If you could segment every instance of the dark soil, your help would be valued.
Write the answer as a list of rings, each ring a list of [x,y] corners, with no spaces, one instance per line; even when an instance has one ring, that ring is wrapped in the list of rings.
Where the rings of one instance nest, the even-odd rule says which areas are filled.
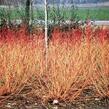
[[[3,103],[0,107],[0,109],[109,109],[109,98],[105,97],[106,98],[95,98],[85,99],[77,100],[72,103],[64,103],[62,102],[57,105],[53,105],[52,103],[49,103],[46,105],[43,104],[35,98],[31,97],[28,98],[22,95],[17,95],[13,97],[11,97]]]
[[[68,103],[60,101],[59,102],[58,104],[53,105],[53,101],[52,100],[47,102],[46,105],[42,103],[40,99],[34,96],[33,94],[29,93],[28,92],[30,91],[26,89],[26,93],[23,89],[23,93],[15,95],[16,94],[12,95],[10,95],[7,99],[7,95],[2,96],[5,98],[4,103],[3,101],[0,105],[0,109],[109,109],[109,97],[95,97],[93,96],[97,93],[96,92],[93,87],[89,87],[86,89],[84,89],[79,99],[72,102],[73,103]],[[2,99],[0,96],[0,100]]]

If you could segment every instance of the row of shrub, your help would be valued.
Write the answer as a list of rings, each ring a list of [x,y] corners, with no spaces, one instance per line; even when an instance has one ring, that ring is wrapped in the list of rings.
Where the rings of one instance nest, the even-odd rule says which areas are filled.
[[[25,35],[25,30],[21,28],[20,30],[15,31],[8,29],[0,31],[0,96],[15,94],[24,93],[29,96],[33,96],[37,97],[43,101],[46,101],[56,99],[64,101],[72,101],[79,98],[84,97],[91,97],[98,96],[103,97],[109,95],[109,38],[109,30],[106,28],[100,28],[96,29],[89,26],[83,31],[82,29],[73,29],[67,32],[56,30],[53,31],[51,40],[49,42],[48,54],[45,54],[45,50],[44,33],[41,33],[37,35],[31,35],[29,36]],[[83,91],[88,89],[91,91],[91,95],[88,95]],[[25,92],[25,88],[29,89],[28,93]]]

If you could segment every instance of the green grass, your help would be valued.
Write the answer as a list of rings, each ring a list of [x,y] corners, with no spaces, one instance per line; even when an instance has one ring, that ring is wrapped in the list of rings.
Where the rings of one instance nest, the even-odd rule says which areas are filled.
[[[77,19],[81,19],[84,20],[88,18],[92,19],[93,20],[109,20],[109,15],[108,13],[109,7],[102,7],[100,8],[78,8],[74,10],[70,8],[62,8],[60,9],[60,13],[58,13],[57,9],[50,8],[48,9],[49,13],[48,15],[49,19],[54,19],[54,17],[56,21],[57,20],[59,19],[58,15],[59,16],[65,20],[75,18],[75,15]],[[7,18],[7,20],[10,15],[10,19],[16,19],[25,18],[25,9],[23,8],[19,10],[18,8],[12,9],[9,11],[9,9],[6,9],[0,8],[0,18]],[[44,19],[44,9],[37,8],[37,10],[36,8],[33,12],[33,15],[34,19]]]
[[[86,19],[88,17],[92,19],[93,20],[109,20],[109,16],[108,11],[109,13],[108,9],[109,11],[109,7],[105,7],[103,8],[96,8],[82,9],[78,9],[77,13],[79,17],[79,18],[84,19]]]
[[[75,18],[75,15],[77,19],[81,19],[84,20],[88,18],[92,19],[93,20],[109,20],[109,14],[108,13],[109,7],[104,7],[100,8],[88,8],[90,9],[86,8],[78,8],[74,10],[70,8],[61,8],[61,10],[59,14],[57,10],[54,11],[53,9],[49,9],[49,14],[48,15],[49,19],[53,19],[54,16],[57,20],[59,18],[56,16],[61,16],[61,18],[65,19],[65,20],[73,18]],[[34,11],[34,16],[35,18],[39,18],[40,20],[40,18],[44,19],[44,10],[43,10],[37,9],[39,10]]]

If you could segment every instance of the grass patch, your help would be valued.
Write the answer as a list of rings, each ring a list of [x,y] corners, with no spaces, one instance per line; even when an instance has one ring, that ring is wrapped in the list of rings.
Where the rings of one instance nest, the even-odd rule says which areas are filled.
[[[70,8],[62,8],[60,9],[60,13],[58,13],[57,9],[49,8],[48,10],[49,12],[48,17],[51,21],[52,20],[55,18],[56,22],[57,21],[61,18],[65,20],[67,20],[73,18],[85,20],[88,18],[92,19],[93,20],[109,20],[109,16],[108,12],[109,8],[107,7],[100,7],[96,8],[78,8],[74,10],[73,10]],[[24,19],[25,17],[25,9],[23,8],[19,9],[19,8],[10,9],[10,12],[9,9],[3,8],[5,9],[1,8],[0,9],[0,18],[7,18],[7,20],[10,15],[10,19]],[[38,8],[36,7],[33,11],[33,18],[36,19],[44,19],[44,10],[40,8]],[[60,18],[58,17],[59,15],[60,17]]]

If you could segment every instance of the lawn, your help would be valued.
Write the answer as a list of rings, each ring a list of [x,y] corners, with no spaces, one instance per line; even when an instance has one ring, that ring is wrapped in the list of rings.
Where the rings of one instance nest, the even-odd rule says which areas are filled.
[[[109,20],[109,15],[108,13],[109,7],[105,7],[91,8],[77,8],[74,10],[70,8],[65,8],[65,7],[60,9],[60,13],[56,10],[58,9],[54,9],[49,7],[48,10],[49,11],[48,16],[50,20],[53,20],[55,17],[55,20],[59,20],[61,18],[65,20],[71,19],[73,18],[85,20],[88,18],[92,19],[93,20]],[[4,8],[6,9],[1,8],[0,11],[0,18],[5,18],[9,19],[7,18],[14,19],[20,19],[20,18],[24,19],[25,17],[25,10],[24,8],[18,9],[20,8],[10,9],[12,11],[9,11],[9,9]],[[38,7],[34,8],[33,13],[33,18],[36,19],[44,19],[44,10],[40,8],[36,8]]]
[[[88,17],[92,19],[93,20],[109,20],[109,17],[108,12],[109,8],[107,7],[103,7],[105,8],[95,8],[83,9],[85,8],[81,9],[78,9],[77,14],[81,20],[81,18],[84,20]]]

